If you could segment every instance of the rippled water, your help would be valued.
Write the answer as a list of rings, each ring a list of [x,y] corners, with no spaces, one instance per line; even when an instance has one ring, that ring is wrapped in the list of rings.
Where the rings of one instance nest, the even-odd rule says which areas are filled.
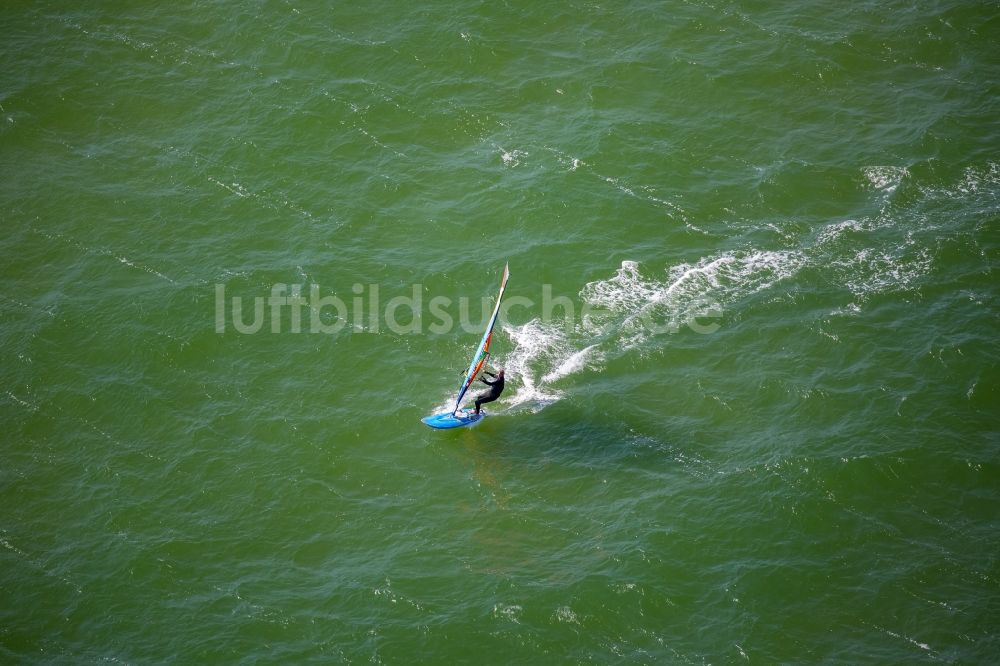
[[[322,8],[290,2],[80,6],[62,3],[6,8],[0,52],[0,257],[0,414],[5,455],[0,470],[0,655],[10,663],[745,663],[993,663],[997,658],[1000,383],[996,266],[1000,247],[1000,61],[995,48],[1000,16],[990,2],[792,3],[376,3]],[[494,360],[508,369],[508,391],[476,429],[431,432],[418,419],[448,404],[479,335],[482,298],[489,309],[505,260],[512,273]]]

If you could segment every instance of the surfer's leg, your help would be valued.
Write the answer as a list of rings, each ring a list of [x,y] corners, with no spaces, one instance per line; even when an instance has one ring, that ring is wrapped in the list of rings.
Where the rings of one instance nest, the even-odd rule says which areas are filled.
[[[491,391],[488,391],[476,397],[475,404],[476,409],[475,413],[479,415],[481,404],[488,403],[497,400],[499,396],[495,394]]]

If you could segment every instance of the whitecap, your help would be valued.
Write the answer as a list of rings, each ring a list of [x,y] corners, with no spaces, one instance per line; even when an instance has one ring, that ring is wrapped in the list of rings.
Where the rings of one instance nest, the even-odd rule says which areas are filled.
[[[580,624],[578,617],[568,606],[562,606],[557,609],[554,614],[554,618],[559,622],[571,624]]]
[[[895,191],[898,186],[908,174],[908,170],[904,167],[890,166],[867,166],[862,169],[862,172],[870,184],[878,190],[890,194]]]
[[[890,251],[865,248],[858,250],[853,256],[831,260],[831,265],[835,268],[842,283],[859,299],[863,300],[875,295],[910,290],[916,280],[930,271],[932,260],[930,252],[924,248],[913,256],[907,256],[906,246]]]
[[[848,219],[837,223],[831,224],[823,228],[818,237],[817,244],[824,244],[832,242],[848,232],[861,232],[866,230],[866,225],[859,221],[852,219]]]
[[[511,168],[519,166],[522,158],[528,156],[528,153],[520,150],[516,150],[508,151],[501,148],[501,158],[504,165]]]

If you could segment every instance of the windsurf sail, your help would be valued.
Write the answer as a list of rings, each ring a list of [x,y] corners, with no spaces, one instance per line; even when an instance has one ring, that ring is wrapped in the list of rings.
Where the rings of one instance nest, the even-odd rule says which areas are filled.
[[[464,396],[483,368],[489,358],[494,329],[509,276],[509,265],[505,264],[499,292],[493,312],[482,338],[465,375],[457,396],[453,412],[457,412]]]

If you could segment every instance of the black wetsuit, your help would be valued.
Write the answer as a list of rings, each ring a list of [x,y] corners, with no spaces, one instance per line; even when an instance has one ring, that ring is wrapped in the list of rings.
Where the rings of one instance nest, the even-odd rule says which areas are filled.
[[[500,396],[504,388],[504,377],[487,371],[483,373],[496,378],[491,382],[484,377],[480,377],[480,381],[490,386],[490,389],[477,396],[475,402],[475,407],[476,413],[479,413],[482,404],[497,400]]]

